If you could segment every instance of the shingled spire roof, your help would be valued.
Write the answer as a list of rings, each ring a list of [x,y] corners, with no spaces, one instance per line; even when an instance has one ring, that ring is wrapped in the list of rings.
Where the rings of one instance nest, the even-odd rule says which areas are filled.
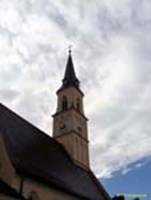
[[[61,88],[61,89],[66,88],[72,86],[78,88],[79,88],[79,85],[80,83],[77,77],[76,78],[76,74],[75,72],[73,63],[72,59],[71,50],[69,50],[69,54],[66,67],[65,74],[63,80],[63,84]]]

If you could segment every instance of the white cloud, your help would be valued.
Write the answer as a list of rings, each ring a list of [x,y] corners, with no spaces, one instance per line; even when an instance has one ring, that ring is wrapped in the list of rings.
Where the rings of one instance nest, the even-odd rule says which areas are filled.
[[[128,165],[140,159],[151,155],[150,145],[151,141],[150,131],[151,132],[150,122],[151,112],[150,94],[151,86],[150,78],[151,70],[150,66],[151,62],[150,54],[151,48],[151,42],[150,38],[151,30],[150,26],[151,22],[150,11],[151,13],[151,2],[148,0],[145,1],[137,0],[132,1],[128,0],[108,0],[96,1],[85,0],[81,1],[71,0],[73,1],[61,0],[56,1],[48,0],[34,0],[30,1],[24,0],[20,1],[16,0],[6,0],[0,2],[0,100],[8,106],[51,135],[51,119],[50,115],[54,113],[56,108],[56,99],[55,92],[59,88],[64,71],[67,55],[66,53],[68,44],[73,44],[73,54],[76,70],[82,83],[82,87],[86,95],[85,104],[86,114],[90,120],[89,125],[91,144],[91,148],[92,166],[97,175],[109,177],[116,171],[121,169],[126,173]]]

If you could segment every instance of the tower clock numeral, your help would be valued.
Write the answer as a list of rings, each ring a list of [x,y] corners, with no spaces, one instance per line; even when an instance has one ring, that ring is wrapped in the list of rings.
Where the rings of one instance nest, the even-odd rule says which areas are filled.
[[[77,127],[78,131],[80,131],[81,133],[82,129],[80,126],[79,126]]]

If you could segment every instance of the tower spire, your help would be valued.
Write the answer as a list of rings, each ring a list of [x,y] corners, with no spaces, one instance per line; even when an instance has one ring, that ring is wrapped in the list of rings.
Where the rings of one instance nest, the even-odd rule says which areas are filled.
[[[79,85],[80,83],[77,77],[76,78],[76,74],[75,72],[73,63],[72,58],[71,46],[69,46],[69,53],[67,62],[66,67],[65,73],[64,75],[62,88],[66,88],[72,86],[78,88],[79,88]]]
[[[68,52],[68,57],[65,72],[64,77],[62,81],[63,82],[61,87],[57,92],[58,99],[57,102],[57,108],[56,113],[52,116],[54,117],[53,126],[53,137],[64,146],[66,150],[76,164],[83,168],[87,170],[89,170],[89,145],[87,129],[87,119],[85,116],[84,112],[83,99],[84,95],[80,88],[79,87],[79,83],[80,83],[76,75],[73,64],[72,57],[71,47],[69,47]]]

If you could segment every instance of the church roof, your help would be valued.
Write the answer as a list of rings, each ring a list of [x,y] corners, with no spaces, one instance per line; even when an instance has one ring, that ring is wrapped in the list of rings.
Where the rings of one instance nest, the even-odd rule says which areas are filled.
[[[100,193],[106,199],[111,199],[97,180],[91,171],[88,172],[74,164],[65,150],[62,145],[57,142],[52,138],[16,114],[12,111],[5,107],[4,105],[0,104],[0,133],[2,136],[7,150],[11,160],[17,172],[29,177],[47,184],[51,186],[75,195],[91,200],[100,200]]]

